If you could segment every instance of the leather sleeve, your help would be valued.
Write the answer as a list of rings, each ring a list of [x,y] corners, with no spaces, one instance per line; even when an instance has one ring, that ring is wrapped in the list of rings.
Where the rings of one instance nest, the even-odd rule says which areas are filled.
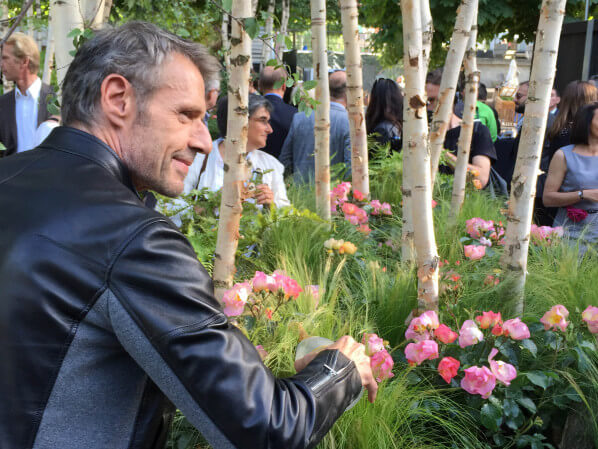
[[[199,413],[207,416],[232,445],[239,448],[312,448],[321,439],[361,389],[360,377],[354,364],[338,351],[324,351],[304,370],[291,378],[277,379],[263,364],[252,343],[235,327],[229,323],[213,293],[211,279],[198,261],[188,241],[165,220],[159,219],[145,225],[124,244],[109,273],[108,286],[165,363],[145,362],[142,354],[132,355],[149,374],[156,369],[172,372],[190,396]],[[165,393],[177,404],[175,396],[159,384]]]

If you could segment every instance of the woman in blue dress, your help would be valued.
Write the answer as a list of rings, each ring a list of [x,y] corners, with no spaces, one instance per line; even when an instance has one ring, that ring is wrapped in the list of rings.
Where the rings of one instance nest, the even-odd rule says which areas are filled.
[[[598,241],[598,102],[593,102],[581,108],[576,115],[571,132],[571,144],[563,147],[556,151],[549,168],[543,195],[543,201],[546,206],[559,208],[553,226],[563,226],[567,237],[573,240],[579,240],[580,250],[584,252]]]

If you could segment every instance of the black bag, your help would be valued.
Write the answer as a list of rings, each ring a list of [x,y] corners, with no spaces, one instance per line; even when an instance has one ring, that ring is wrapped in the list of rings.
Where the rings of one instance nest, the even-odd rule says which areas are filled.
[[[504,197],[508,197],[508,193],[507,184],[505,180],[501,176],[492,166],[490,169],[488,185],[483,189],[490,193],[491,197],[496,198],[500,196]]]

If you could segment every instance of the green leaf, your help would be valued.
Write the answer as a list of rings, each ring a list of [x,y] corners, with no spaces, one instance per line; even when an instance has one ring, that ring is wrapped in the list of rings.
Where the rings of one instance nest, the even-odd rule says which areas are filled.
[[[535,343],[530,339],[526,339],[522,341],[521,342],[522,347],[526,349],[535,357],[537,356],[537,347]]]
[[[292,77],[290,77],[286,79],[286,83],[285,83],[287,88],[291,88],[293,85],[295,81],[294,80]]]
[[[274,67],[278,65],[278,63],[276,59],[271,59],[267,61],[266,66],[274,66]]]
[[[259,24],[258,22],[254,17],[244,18],[244,26],[245,30],[251,39],[253,39],[258,35],[259,29]]]
[[[528,379],[529,379],[531,383],[544,389],[545,390],[549,385],[549,381],[548,376],[546,376],[543,372],[537,371],[532,371],[525,374]]]
[[[515,418],[519,415],[521,411],[515,400],[509,399],[505,399],[503,403],[503,408],[504,412],[507,417]]]
[[[290,49],[293,47],[293,42],[291,38],[287,36],[285,36],[285,43],[287,48]]]
[[[73,28],[67,35],[67,37],[72,38],[74,38],[82,34],[82,30],[78,28]]]
[[[530,398],[526,397],[523,397],[516,400],[517,402],[518,403],[532,413],[535,413],[537,409],[535,404]]]
[[[231,12],[232,8],[232,0],[223,0],[222,3],[222,5],[223,9],[229,13]]]
[[[308,80],[310,81],[305,81],[303,84],[303,89],[306,90],[310,90],[316,87],[318,83],[316,80]]]
[[[276,81],[273,87],[274,90],[279,89],[284,84],[285,80],[283,79]]]
[[[482,424],[487,428],[492,431],[497,431],[502,423],[502,414],[500,410],[495,406],[487,402],[482,408],[480,414],[480,419]]]

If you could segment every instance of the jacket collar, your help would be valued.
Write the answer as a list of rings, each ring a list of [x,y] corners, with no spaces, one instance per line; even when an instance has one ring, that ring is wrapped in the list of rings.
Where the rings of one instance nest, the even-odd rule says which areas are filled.
[[[137,192],[132,182],[128,168],[123,163],[113,150],[105,143],[96,137],[90,134],[75,128],[63,126],[60,126],[53,129],[49,135],[40,147],[49,147],[55,150],[78,155],[87,159],[101,166],[107,170],[123,184],[131,190],[137,195]]]

